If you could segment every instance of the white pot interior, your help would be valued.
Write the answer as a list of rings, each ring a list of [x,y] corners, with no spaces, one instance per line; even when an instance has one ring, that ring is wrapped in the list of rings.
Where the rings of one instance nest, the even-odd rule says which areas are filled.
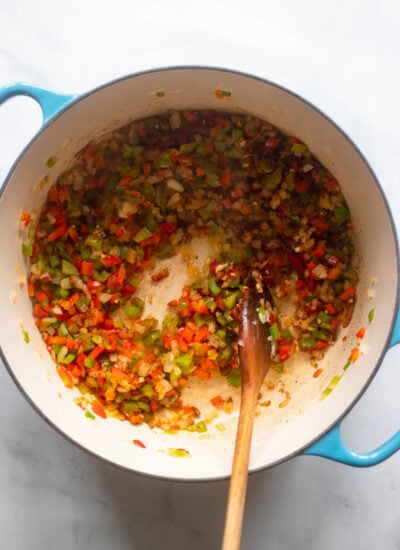
[[[17,384],[43,415],[70,439],[99,456],[124,467],[147,474],[169,478],[192,479],[214,479],[229,475],[236,427],[237,412],[214,419],[205,434],[184,432],[174,435],[116,420],[87,419],[73,401],[76,393],[65,388],[57,375],[33,321],[25,284],[26,268],[22,254],[19,221],[21,210],[37,210],[43,203],[50,183],[68,166],[74,154],[91,139],[130,120],[174,108],[208,108],[245,111],[265,119],[284,131],[305,141],[311,150],[338,179],[351,210],[356,230],[357,250],[360,278],[357,303],[350,326],[344,329],[338,342],[326,355],[323,375],[314,379],[309,364],[291,364],[286,373],[275,376],[276,389],[264,397],[272,400],[272,406],[262,409],[256,420],[250,466],[252,470],[263,468],[297,453],[321,435],[341,417],[360,395],[372,376],[384,352],[395,314],[398,276],[395,236],[385,201],[372,173],[354,146],[327,118],[296,96],[278,87],[255,78],[221,70],[180,68],[146,73],[123,79],[81,98],[47,125],[21,156],[9,178],[0,201],[0,233],[3,237],[0,255],[1,318],[0,342],[3,355]],[[367,328],[360,359],[344,372],[343,367],[356,343],[356,333],[362,325]],[[216,388],[203,381],[194,391],[206,411],[209,398],[216,394]],[[339,384],[326,399],[321,400],[321,394],[335,375],[343,375]],[[175,458],[168,453],[171,448],[184,448],[190,453],[190,458]],[[287,406],[280,408],[282,383],[292,399]],[[218,99],[212,92],[216,89],[230,90],[231,99]],[[55,155],[61,160],[52,168],[47,168],[46,159]],[[30,344],[23,342],[22,329],[30,334]],[[135,439],[142,441],[147,448],[140,448],[131,443]],[[376,313],[372,323],[367,320],[372,308]],[[155,93],[161,90],[165,92],[162,98]]]

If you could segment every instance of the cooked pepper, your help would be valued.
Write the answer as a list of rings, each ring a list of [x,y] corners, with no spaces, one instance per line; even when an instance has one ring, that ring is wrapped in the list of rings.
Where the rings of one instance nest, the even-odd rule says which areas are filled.
[[[210,278],[212,279],[208,279],[208,286],[211,292],[214,296],[217,296],[219,293],[220,295],[221,290],[217,284],[215,280],[216,279]]]

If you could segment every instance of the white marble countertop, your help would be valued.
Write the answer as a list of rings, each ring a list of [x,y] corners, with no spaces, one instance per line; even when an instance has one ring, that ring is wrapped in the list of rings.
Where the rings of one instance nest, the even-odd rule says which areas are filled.
[[[0,0],[0,86],[19,80],[65,93],[82,93],[111,79],[146,68],[182,64],[208,64],[243,70],[270,79],[304,96],[331,117],[347,132],[368,158],[388,198],[396,223],[400,227],[399,163],[400,151],[400,8],[397,0],[355,0],[297,1],[173,0],[56,2],[48,0]],[[0,548],[14,550],[94,550],[218,549],[221,539],[228,482],[183,484],[149,479],[121,471],[90,456],[62,438],[39,417],[19,393],[5,369],[0,364]],[[376,467],[360,470],[313,457],[300,457],[250,477],[242,547],[251,550],[329,550],[358,548],[362,550],[398,550],[400,546],[400,452]],[[358,451],[371,450],[400,427],[399,372],[400,349],[389,351],[375,380],[343,424],[344,439]],[[0,107],[0,182],[4,179],[15,157],[40,126],[40,110],[31,100],[18,98]]]

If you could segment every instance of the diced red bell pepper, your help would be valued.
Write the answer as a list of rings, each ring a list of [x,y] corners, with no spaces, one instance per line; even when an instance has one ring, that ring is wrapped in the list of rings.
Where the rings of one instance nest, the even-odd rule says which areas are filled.
[[[197,376],[202,379],[207,380],[211,378],[211,372],[206,370],[203,368],[199,366],[198,366],[194,369],[193,373]]]
[[[209,329],[207,324],[203,324],[205,325],[200,326],[194,336],[195,343],[196,342],[203,342],[206,340],[209,333]]]
[[[126,271],[125,264],[121,263],[119,266],[119,267],[116,278],[116,285],[120,287],[121,286],[123,285],[126,275]]]
[[[188,352],[189,348],[188,343],[184,338],[182,335],[178,334],[179,335],[176,335],[175,339],[178,345],[179,350],[183,353],[184,353]]]
[[[124,176],[119,180],[118,185],[120,187],[125,187],[125,186],[130,184],[133,180],[133,176]]]
[[[303,274],[305,270],[305,266],[303,261],[301,257],[297,254],[293,253],[289,253],[288,256],[289,263],[291,264],[298,273]]]
[[[225,402],[221,395],[217,395],[210,400],[213,406],[217,407],[221,407]]]
[[[96,401],[92,402],[92,411],[98,416],[105,419],[107,417],[105,409],[103,405],[99,400],[94,400]]]
[[[349,362],[350,361],[354,362],[359,358],[360,354],[359,348],[353,348],[351,351],[349,358]]]
[[[195,336],[195,331],[190,328],[188,323],[183,327],[182,327],[178,330],[178,334],[188,343],[194,342],[193,341]]]
[[[159,226],[160,232],[164,234],[169,234],[175,231],[176,229],[176,225],[173,224],[168,222],[162,222]]]
[[[325,307],[326,314],[327,313],[331,315],[335,314],[336,312],[336,310],[333,304],[329,303],[326,303],[324,307]]]
[[[202,299],[191,301],[190,306],[192,310],[196,313],[201,314],[206,314],[210,313],[204,301],[204,299],[200,298]]]
[[[328,342],[324,340],[320,339],[318,340],[317,341],[315,347],[316,350],[321,350],[325,349],[328,345]]]
[[[318,243],[314,248],[313,251],[313,255],[315,258],[319,258],[325,255],[325,248],[322,244]]]
[[[223,171],[220,177],[220,181],[222,186],[224,189],[228,188],[231,184],[233,180],[233,176],[231,171],[227,169]]]
[[[66,223],[62,223],[61,225],[56,228],[51,232],[47,235],[47,240],[52,242],[57,240],[67,232],[68,228],[67,224]]]
[[[31,220],[31,216],[29,212],[25,210],[23,210],[21,214],[21,218],[20,218],[22,226],[26,228],[29,224]]]
[[[310,219],[310,222],[317,230],[321,231],[325,231],[329,228],[329,224],[327,220],[322,218],[312,218],[314,219]]]
[[[102,287],[102,283],[101,282],[94,279],[90,279],[87,283],[88,288],[90,292],[94,292],[98,290]]]
[[[56,370],[62,381],[67,388],[72,388],[74,385],[71,374],[62,366],[57,364],[56,369]]]
[[[90,351],[88,355],[91,358],[95,359],[103,352],[105,348],[103,346],[99,345],[98,345]]]
[[[186,110],[182,112],[182,116],[189,122],[194,123],[192,122],[197,122],[198,118],[198,116],[193,113],[189,111]]]
[[[285,362],[290,356],[292,348],[292,345],[289,343],[280,343],[279,346],[278,352],[279,354],[280,362]]]
[[[357,331],[356,336],[357,338],[362,339],[364,338],[366,331],[365,327],[362,327]]]
[[[130,284],[125,284],[123,287],[121,292],[122,296],[126,297],[126,296],[135,294],[136,292],[136,287]]]
[[[295,181],[295,190],[300,193],[306,193],[308,190],[310,186],[310,181],[307,179],[301,179],[303,180],[299,180]]]
[[[333,178],[323,184],[326,189],[330,191],[334,190],[338,188],[338,183],[336,179]]]
[[[209,268],[210,274],[215,275],[216,271],[216,268],[218,264],[217,260],[213,260],[210,264]]]
[[[349,286],[344,290],[340,296],[341,299],[345,301],[348,301],[355,293],[355,287],[351,285],[352,286]]]
[[[279,145],[280,141],[279,139],[270,138],[265,141],[265,146],[268,148],[274,149]]]
[[[109,268],[113,266],[121,264],[122,260],[119,256],[105,256],[101,258],[101,261],[103,265],[105,268]]]
[[[133,442],[133,444],[141,448],[145,449],[146,447],[143,442],[137,439],[134,439]]]
[[[93,273],[94,267],[94,263],[90,261],[84,260],[82,260],[80,267],[80,271],[82,275],[91,276]]]

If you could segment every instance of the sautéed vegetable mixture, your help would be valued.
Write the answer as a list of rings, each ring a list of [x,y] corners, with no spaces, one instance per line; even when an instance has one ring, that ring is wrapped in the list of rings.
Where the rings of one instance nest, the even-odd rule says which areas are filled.
[[[181,398],[190,377],[210,378],[223,375],[232,386],[240,386],[237,346],[238,307],[244,282],[253,275],[272,293],[274,311],[260,304],[260,318],[269,323],[273,367],[281,373],[287,360],[299,350],[317,359],[337,340],[339,328],[349,322],[354,304],[357,275],[352,263],[354,247],[350,213],[337,181],[299,139],[285,135],[269,123],[249,115],[205,110],[169,112],[130,123],[89,144],[77,154],[71,167],[53,183],[24,251],[30,262],[28,290],[33,306],[34,318],[64,384],[70,388],[77,386],[83,396],[76,400],[84,408],[89,400],[95,413],[168,429],[190,428],[200,412]],[[174,296],[165,296],[167,312],[162,320],[145,314],[146,300],[138,291],[144,283],[156,286],[172,275],[167,262],[199,239],[207,240],[213,252],[204,270],[191,268],[189,255],[187,284]]]

